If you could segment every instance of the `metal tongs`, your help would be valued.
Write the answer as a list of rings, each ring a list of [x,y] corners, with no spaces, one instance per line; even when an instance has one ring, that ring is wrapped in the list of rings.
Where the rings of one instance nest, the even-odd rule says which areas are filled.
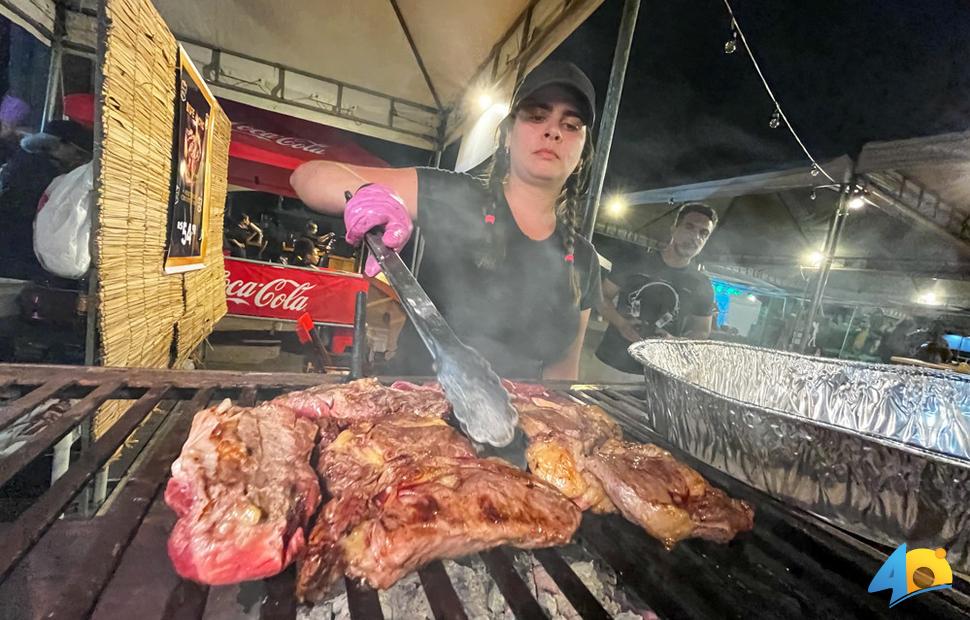
[[[524,461],[524,441],[521,432],[517,433],[518,415],[512,406],[510,396],[488,362],[474,349],[462,343],[399,256],[384,244],[380,231],[371,231],[365,235],[366,244],[382,268],[389,282],[401,299],[402,305],[432,357],[435,372],[446,397],[453,407],[454,415],[464,432],[474,441],[500,448],[510,446],[507,450],[500,451],[499,455],[521,465]]]

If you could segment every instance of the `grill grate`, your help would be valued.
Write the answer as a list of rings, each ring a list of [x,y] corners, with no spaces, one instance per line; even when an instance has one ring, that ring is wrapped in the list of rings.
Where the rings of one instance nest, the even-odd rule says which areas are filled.
[[[18,450],[0,459],[0,486],[112,398],[136,400],[107,433],[89,444],[61,478],[12,523],[0,525],[0,599],[6,601],[0,617],[185,619],[234,617],[292,619],[301,614],[294,598],[294,568],[260,583],[212,589],[179,579],[171,568],[164,548],[175,519],[161,497],[170,465],[187,437],[194,412],[227,396],[244,405],[336,378],[312,375],[0,365],[0,388],[15,397],[0,409],[0,430],[13,426],[52,399],[77,399],[65,412],[34,433]],[[619,517],[586,515],[577,539],[583,550],[608,565],[629,599],[642,601],[662,618],[784,617],[889,617],[886,597],[867,594],[868,583],[885,556],[885,550],[872,547],[732,479],[668,445],[639,422],[642,406],[637,386],[584,386],[567,392],[579,400],[600,405],[618,420],[632,439],[656,443],[669,450],[732,495],[756,506],[756,529],[728,546],[689,540],[670,552]],[[540,565],[579,617],[596,620],[611,617],[602,600],[594,595],[557,548],[525,552],[502,548],[480,553],[480,559],[515,619],[547,618],[534,592],[516,569],[516,557]],[[57,519],[153,409],[163,404],[169,413],[99,515],[87,521]],[[437,620],[468,618],[467,608],[441,561],[417,571],[432,616]],[[964,619],[970,611],[970,590],[962,580],[954,589],[920,597],[891,610],[896,615]],[[377,593],[347,579],[347,605],[351,618],[367,619],[400,616],[395,610],[385,610]],[[566,392],[569,385],[549,385]]]

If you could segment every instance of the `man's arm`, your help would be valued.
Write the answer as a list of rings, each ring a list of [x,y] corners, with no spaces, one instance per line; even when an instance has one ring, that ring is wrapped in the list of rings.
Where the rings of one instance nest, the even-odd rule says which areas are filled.
[[[691,339],[705,339],[709,338],[711,331],[712,315],[702,316],[691,315],[685,318],[683,337]]]
[[[634,322],[621,315],[616,308],[614,301],[621,288],[607,277],[602,283],[603,299],[596,307],[598,312],[612,325],[618,330],[623,337],[632,342],[638,341],[642,339]]]

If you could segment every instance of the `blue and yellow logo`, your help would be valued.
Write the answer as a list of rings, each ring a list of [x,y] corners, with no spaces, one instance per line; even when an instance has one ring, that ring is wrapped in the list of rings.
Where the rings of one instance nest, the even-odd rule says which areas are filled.
[[[946,559],[946,550],[941,548],[933,550],[924,548],[909,550],[904,542],[886,560],[874,577],[868,588],[870,593],[891,589],[890,607],[911,597],[928,592],[952,587],[953,577],[951,568]]]

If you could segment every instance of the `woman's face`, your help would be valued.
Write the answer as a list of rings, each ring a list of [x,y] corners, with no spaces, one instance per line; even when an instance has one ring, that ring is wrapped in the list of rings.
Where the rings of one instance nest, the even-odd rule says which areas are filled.
[[[560,189],[579,164],[587,136],[587,128],[580,116],[579,107],[574,96],[565,88],[555,85],[551,85],[541,89],[522,102],[515,113],[515,119],[507,138],[510,157],[510,173],[532,184],[552,185]]]

